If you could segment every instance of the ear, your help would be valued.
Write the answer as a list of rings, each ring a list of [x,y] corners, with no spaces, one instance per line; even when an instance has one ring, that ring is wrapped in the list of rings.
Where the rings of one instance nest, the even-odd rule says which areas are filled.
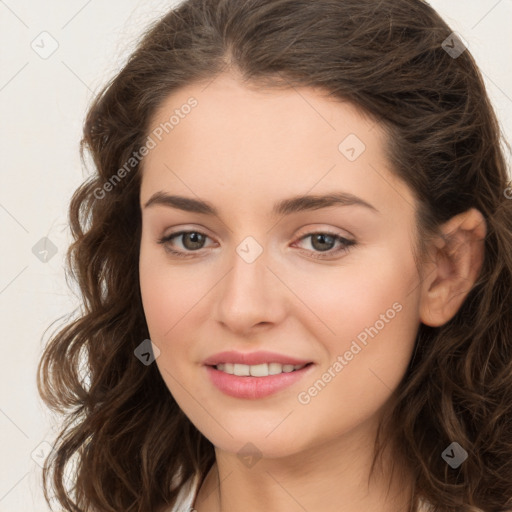
[[[421,322],[429,326],[438,327],[449,321],[457,312],[477,279],[484,260],[485,238],[487,231],[485,219],[479,210],[473,208],[454,217],[441,226],[441,234],[432,241],[428,251],[429,261],[423,268],[419,314]]]

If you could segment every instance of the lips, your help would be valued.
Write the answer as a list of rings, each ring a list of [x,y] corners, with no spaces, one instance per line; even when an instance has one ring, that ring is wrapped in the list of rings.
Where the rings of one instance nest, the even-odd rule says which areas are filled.
[[[226,363],[250,365],[257,365],[265,363],[279,363],[283,365],[305,365],[313,361],[303,359],[299,359],[289,356],[267,351],[261,351],[246,353],[234,351],[225,351],[213,355],[206,359],[203,363],[206,366],[214,366]]]
[[[279,393],[303,380],[314,372],[316,364],[312,363],[300,369],[294,371],[265,376],[239,376],[227,373],[207,365],[203,367],[209,380],[219,391],[228,396],[240,399],[261,399]]]

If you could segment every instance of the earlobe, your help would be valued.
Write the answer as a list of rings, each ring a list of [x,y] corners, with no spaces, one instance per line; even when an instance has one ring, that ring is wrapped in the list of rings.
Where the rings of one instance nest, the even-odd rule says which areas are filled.
[[[454,317],[478,278],[483,263],[485,250],[485,238],[487,231],[485,219],[479,210],[473,208],[452,218],[441,227],[441,235],[434,240],[429,249],[430,261],[424,268],[424,274],[422,278],[420,306],[420,319],[422,323],[435,327],[441,326]]]

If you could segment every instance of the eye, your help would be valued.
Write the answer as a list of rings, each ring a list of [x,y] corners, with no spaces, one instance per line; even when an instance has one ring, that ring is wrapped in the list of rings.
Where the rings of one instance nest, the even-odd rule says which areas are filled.
[[[308,233],[299,238],[299,242],[310,238],[313,249],[307,252],[314,252],[310,256],[317,259],[328,258],[343,253],[348,252],[349,248],[356,245],[356,241],[347,239],[335,233],[323,231]],[[160,238],[157,242],[163,245],[166,251],[176,256],[185,258],[195,256],[193,253],[198,251],[203,248],[205,242],[209,237],[205,234],[199,231],[179,231]],[[179,250],[174,249],[171,242],[176,238],[181,239],[181,244],[183,248]],[[337,241],[339,244],[338,248],[333,249]]]
[[[317,259],[328,258],[343,253],[348,252],[349,248],[356,245],[356,241],[347,239],[335,233],[322,231],[320,232],[314,232],[306,234],[299,239],[300,242],[309,238],[311,239],[310,245],[313,247],[314,253],[310,256]],[[336,242],[340,244],[337,249],[332,249]]]
[[[203,233],[198,231],[179,231],[179,232],[164,236],[158,240],[158,243],[163,245],[166,251],[174,255],[181,257],[189,257],[194,255],[192,254],[186,254],[192,252],[202,249],[205,241],[209,237]],[[182,245],[186,251],[171,249],[171,241],[179,237],[181,238]]]

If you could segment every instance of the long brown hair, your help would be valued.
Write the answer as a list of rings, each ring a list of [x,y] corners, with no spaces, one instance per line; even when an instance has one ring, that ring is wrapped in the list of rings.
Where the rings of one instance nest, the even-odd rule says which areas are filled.
[[[38,367],[38,390],[48,407],[64,415],[63,426],[43,472],[45,497],[50,486],[66,511],[146,512],[174,504],[180,487],[197,471],[204,476],[215,461],[214,446],[194,427],[175,402],[154,364],[142,365],[133,352],[149,335],[141,302],[138,267],[141,221],[139,195],[143,159],[124,166],[147,141],[152,116],[169,94],[191,83],[211,79],[225,70],[235,70],[247,83],[271,87],[309,86],[322,88],[335,98],[351,101],[383,126],[388,133],[388,157],[395,173],[412,189],[418,200],[417,220],[421,243],[450,218],[473,207],[481,211],[487,223],[484,263],[478,279],[454,318],[437,329],[420,324],[413,358],[396,394],[397,400],[389,416],[390,427],[376,441],[375,457],[387,442],[397,442],[400,457],[409,462],[415,485],[415,499],[424,498],[442,512],[499,511],[512,506],[512,205],[510,184],[503,153],[503,138],[480,73],[468,49],[456,57],[449,48],[463,49],[450,28],[426,2],[417,0],[187,0],[149,26],[124,68],[96,95],[85,120],[81,150],[91,154],[96,172],[73,193],[69,213],[74,241],[68,251],[67,272],[78,283],[83,303],[80,314],[51,336]],[[456,471],[448,466],[440,454],[455,440],[470,454]],[[71,489],[66,489],[65,468],[76,458]],[[112,179],[124,165],[123,179]]]

